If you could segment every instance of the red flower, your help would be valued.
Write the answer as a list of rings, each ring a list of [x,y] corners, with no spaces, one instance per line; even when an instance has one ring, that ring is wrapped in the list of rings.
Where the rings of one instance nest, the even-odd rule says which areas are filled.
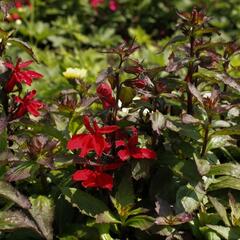
[[[104,188],[110,190],[112,190],[113,184],[113,178],[111,175],[104,173],[100,171],[85,169],[81,170],[79,170],[74,173],[72,177],[73,181],[82,181],[82,186],[84,186],[86,188],[95,187]]]
[[[30,65],[33,61],[31,61],[21,62],[21,59],[18,59],[16,66],[9,62],[4,63],[4,65],[8,68],[12,70],[12,73],[10,78],[7,82],[5,86],[5,91],[7,92],[11,92],[16,84],[19,83],[24,82],[28,85],[31,85],[33,79],[38,79],[43,77],[43,75],[31,70],[23,70],[21,69],[25,68]]]
[[[31,6],[31,4],[29,0],[15,0],[15,7],[17,8],[21,8],[25,5],[29,6],[30,8]]]
[[[97,88],[97,93],[99,97],[103,104],[104,109],[107,109],[115,106],[115,100],[113,96],[112,95],[112,89],[109,84],[105,83],[101,83]]]
[[[7,17],[9,21],[15,21],[21,18],[19,14],[17,13],[13,13],[8,16]]]
[[[28,112],[34,116],[36,117],[40,115],[39,110],[43,108],[43,106],[44,106],[42,102],[38,100],[34,100],[34,98],[36,94],[36,90],[32,90],[31,92],[28,92],[24,98],[16,97],[14,98],[17,103],[19,103],[18,109],[15,112],[11,118],[11,120],[19,118],[26,114]]]
[[[146,87],[147,85],[147,83],[145,79],[137,79],[133,81],[133,85],[138,88],[142,89]]]
[[[138,138],[137,134],[135,134],[129,139],[127,144],[122,140],[120,140],[116,141],[116,146],[119,147],[123,147],[123,149],[119,150],[118,153],[119,158],[123,161],[125,161],[129,159],[131,157],[137,159],[155,159],[156,157],[156,153],[153,151],[149,149],[145,148],[141,148],[137,147],[138,142]]]
[[[110,0],[109,3],[109,9],[114,12],[115,11],[118,9],[118,4],[116,0]]]
[[[103,4],[104,0],[90,0],[90,5],[95,9],[99,7],[99,5]]]
[[[91,127],[89,118],[88,116],[84,116],[83,120],[85,126],[90,133],[88,134],[82,134],[74,135],[68,142],[67,148],[70,150],[78,149],[82,149],[79,156],[81,157],[85,157],[90,151],[94,150],[98,156],[101,156],[104,150],[108,148],[109,146],[105,139],[102,135],[105,134],[111,133],[116,131],[120,128],[118,126],[114,125],[101,127],[101,129],[97,124],[95,120],[93,123],[93,127]]]

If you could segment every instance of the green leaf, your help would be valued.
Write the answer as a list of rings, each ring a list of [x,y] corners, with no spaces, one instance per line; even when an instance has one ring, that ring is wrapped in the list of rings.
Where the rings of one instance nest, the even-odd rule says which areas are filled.
[[[210,27],[208,28],[203,28],[199,29],[194,32],[194,35],[197,37],[207,34],[213,33],[217,33],[219,36],[220,34],[217,28]]]
[[[7,129],[5,128],[0,134],[0,152],[2,152],[6,150],[8,145],[7,140],[8,135],[7,134]]]
[[[28,44],[28,43],[25,42],[17,38],[9,38],[8,41],[8,43],[10,43],[20,48],[26,52],[37,62],[39,61],[37,60],[35,55],[32,49]]]
[[[212,128],[227,128],[231,127],[231,126],[230,122],[222,120],[213,120],[211,126],[212,124]]]
[[[199,91],[192,83],[188,82],[188,88],[192,95],[197,99],[200,104],[201,102],[201,105],[205,105],[203,103],[203,99],[200,92]]]
[[[153,225],[155,219],[152,217],[145,215],[139,215],[132,217],[128,219],[125,223],[125,226],[128,226],[136,228],[143,230],[145,230],[149,228]]]
[[[170,40],[170,41],[161,48],[160,53],[164,51],[168,46],[176,43],[183,42],[187,40],[187,37],[184,35],[178,35],[174,37]]]
[[[236,80],[232,78],[228,75],[224,73],[220,74],[221,73],[216,73],[215,76],[221,81],[228,86],[229,86],[234,89],[238,91],[239,93],[240,89],[240,85],[236,82]]]
[[[132,181],[130,176],[128,175],[130,174],[125,174],[127,175],[123,176],[121,181],[119,185],[118,186],[117,191],[115,197],[115,198],[117,201],[121,206],[122,207],[124,207],[135,204],[134,203],[135,198]]]
[[[98,228],[100,236],[100,240],[114,240],[109,233],[110,229],[110,225],[108,224],[101,224],[97,226],[99,227]]]
[[[238,202],[236,202],[236,200],[232,194],[230,193],[228,194],[229,198],[229,203],[231,210],[231,221],[233,226],[239,226],[240,228],[240,210],[239,212],[240,207],[240,203]]]
[[[240,135],[240,130],[239,126],[233,126],[235,127],[231,127],[224,129],[215,131],[210,135],[212,136],[216,136],[231,135]]]
[[[240,178],[240,164],[228,163],[223,163],[225,164],[211,165],[211,166],[209,171],[207,175],[210,176],[215,175],[213,176],[222,175],[226,175],[238,178]]]
[[[159,134],[160,134],[161,130],[163,130],[166,126],[166,120],[163,114],[161,113],[157,110],[156,111],[151,113],[150,115],[150,119],[152,124],[152,129]]]
[[[106,211],[100,214],[96,215],[96,223],[113,223],[113,224],[117,223],[121,223],[122,222],[118,220],[113,214],[108,211]]]
[[[210,140],[207,145],[207,150],[205,151],[210,151],[210,150],[219,148],[227,146],[230,146],[233,141],[233,139],[229,136],[225,135],[227,136],[214,136],[210,138]]]
[[[136,92],[135,94],[135,90],[130,87],[122,87],[119,94],[119,98],[121,101],[123,105],[124,106],[128,106],[132,101],[135,96]]]
[[[203,234],[205,238],[203,239],[210,240],[221,240],[221,239],[217,233],[205,226],[204,227],[200,227],[199,229],[201,233],[202,233],[201,235],[202,237],[202,234]]]
[[[201,184],[200,183],[194,187],[189,184],[185,186],[180,187],[177,193],[176,200],[176,204],[177,212],[184,212],[191,213],[199,207],[200,203],[205,195],[205,193],[202,188]]]
[[[113,76],[114,74],[113,68],[112,67],[108,67],[108,68],[104,70],[101,72],[100,73],[97,78],[96,81],[97,84],[99,84],[106,80],[107,78]]]
[[[132,176],[135,180],[139,180],[139,179],[147,177],[149,173],[150,169],[150,165],[148,160],[142,160],[140,161],[136,160],[131,162],[132,172]]]
[[[53,227],[52,227],[54,216],[54,205],[52,200],[44,196],[38,196],[36,197],[31,197],[30,199],[32,206],[30,210],[29,211],[32,216],[37,224],[37,225],[41,231],[46,240],[52,240],[53,238]]]
[[[233,228],[215,225],[209,225],[208,223],[207,227],[213,230],[217,233],[222,237],[227,240],[235,240],[239,239],[240,233],[240,228]]]
[[[216,210],[219,215],[222,219],[226,226],[230,226],[231,225],[228,218],[226,209],[225,208],[217,199],[218,198],[216,198],[209,196],[209,199],[212,204]]]
[[[198,171],[201,176],[205,175],[209,172],[210,168],[210,165],[208,161],[204,159],[199,158],[196,154],[194,154],[194,158]]]
[[[0,134],[2,134],[6,128],[7,124],[7,120],[5,116],[1,116],[0,114]]]
[[[3,231],[13,231],[19,229],[31,229],[41,235],[41,233],[38,228],[34,221],[30,220],[27,215],[20,211],[3,211],[5,212],[0,212],[0,230]]]
[[[94,217],[98,214],[99,214],[109,210],[108,209],[104,202],[94,197],[87,193],[75,188],[64,188],[62,191],[64,195],[66,200],[72,204],[73,206],[78,208],[80,212],[89,216]]]
[[[239,190],[240,190],[240,179],[230,176],[223,176],[214,180],[210,185],[208,189],[210,191],[217,190],[221,189],[228,188]]]
[[[0,181],[0,196],[2,196],[2,197],[10,200],[14,202],[20,206],[21,207],[25,209],[29,209],[31,206],[31,204],[27,197],[26,197],[23,195],[18,191],[10,184],[6,182],[2,181]]]

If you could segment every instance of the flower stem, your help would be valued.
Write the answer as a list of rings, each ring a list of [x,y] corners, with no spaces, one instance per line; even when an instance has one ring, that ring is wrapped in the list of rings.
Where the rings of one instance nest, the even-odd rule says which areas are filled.
[[[192,35],[192,32],[190,38],[190,56],[191,60],[189,64],[187,76],[185,77],[185,81],[188,82],[193,83],[193,79],[194,68],[193,64],[192,59],[194,56],[194,45],[195,39]],[[187,90],[187,113],[189,114],[193,114],[193,108],[192,99],[192,95],[188,88]]]
[[[201,153],[201,157],[203,157],[205,155],[207,147],[209,134],[209,127],[211,123],[212,119],[211,116],[209,116],[207,125],[205,126],[205,130],[203,142]]]

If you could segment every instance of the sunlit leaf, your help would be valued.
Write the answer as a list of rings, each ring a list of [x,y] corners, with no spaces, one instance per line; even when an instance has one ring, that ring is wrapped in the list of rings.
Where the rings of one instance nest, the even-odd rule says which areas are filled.
[[[54,216],[54,204],[52,200],[44,196],[38,196],[36,197],[31,197],[30,199],[32,206],[30,210],[29,211],[36,223],[40,230],[42,234],[45,238],[47,240],[52,240],[53,238],[53,225],[52,227]]]
[[[75,188],[64,188],[62,191],[64,195],[66,200],[72,204],[73,206],[78,208],[81,213],[88,215],[92,217],[93,217],[106,211],[108,211],[108,209],[104,202],[94,197],[87,193]]]
[[[2,181],[0,181],[0,196],[4,198],[8,199],[14,202],[20,206],[21,207],[25,209],[29,209],[31,206],[31,204],[27,197],[26,197],[23,195],[10,184],[6,182]]]

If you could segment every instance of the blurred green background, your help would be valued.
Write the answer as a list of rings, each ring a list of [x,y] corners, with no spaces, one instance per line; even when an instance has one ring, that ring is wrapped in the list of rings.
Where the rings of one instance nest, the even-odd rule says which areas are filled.
[[[141,48],[136,57],[143,60],[148,65],[165,65],[168,56],[168,52],[157,54],[159,50],[175,33],[177,21],[176,10],[183,11],[191,11],[192,7],[195,6],[202,8],[207,12],[208,16],[214,16],[211,20],[212,25],[219,28],[222,33],[220,37],[228,41],[237,39],[240,26],[240,0],[208,0],[204,1],[178,0],[118,0],[118,7],[116,11],[110,11],[107,0],[96,9],[92,7],[89,0],[67,0],[63,1],[55,0],[31,0],[31,7],[27,6],[11,10],[11,14],[17,13],[21,17],[17,20],[13,21],[1,21],[1,27],[5,29],[10,29],[14,27],[16,30],[16,36],[21,38],[32,46],[39,61],[33,68],[44,75],[44,79],[39,80],[34,83],[33,87],[39,91],[39,96],[47,101],[57,96],[60,90],[70,87],[67,80],[62,74],[68,67],[77,68],[83,68],[88,71],[84,80],[90,83],[94,83],[97,75],[101,70],[107,66],[107,62],[112,60],[104,54],[100,52],[105,49],[116,46],[124,40],[129,40],[135,38]],[[30,57],[9,45],[9,57],[17,51],[17,55],[25,60]]]

